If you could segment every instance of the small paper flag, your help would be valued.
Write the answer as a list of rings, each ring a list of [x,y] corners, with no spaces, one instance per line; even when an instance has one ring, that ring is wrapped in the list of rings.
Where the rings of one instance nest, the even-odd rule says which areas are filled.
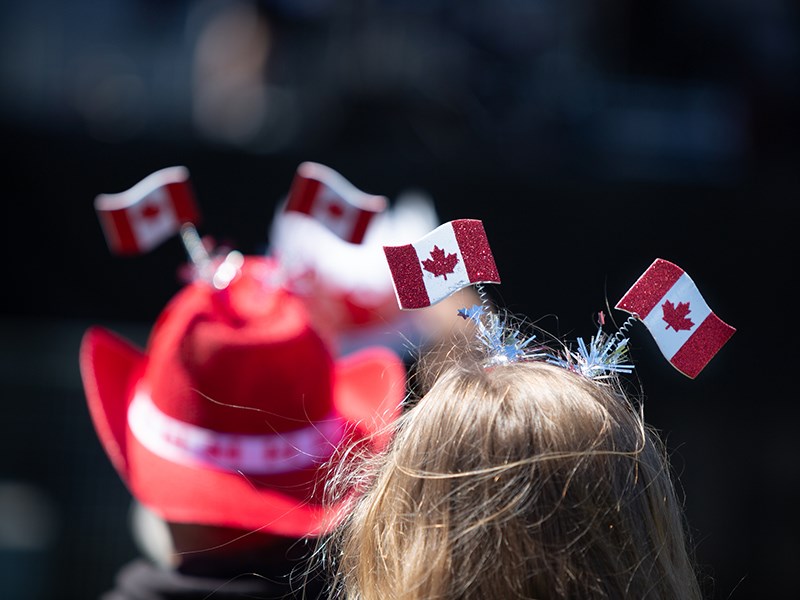
[[[437,303],[458,290],[475,283],[501,283],[498,272],[481,220],[461,219],[444,223],[416,242],[401,246],[383,246],[389,266],[399,306],[404,310],[422,308]]]
[[[305,213],[318,221],[342,239],[350,243],[359,244],[363,241],[367,228],[373,216],[385,210],[388,200],[383,196],[368,194],[358,189],[333,169],[318,163],[304,162],[299,165],[290,190],[285,210]]]
[[[629,312],[643,322],[653,336],[660,350],[673,366],[690,378],[695,378],[706,365],[737,330],[724,322],[711,311],[691,278],[677,265],[660,258],[655,260],[617,304],[616,308]]]
[[[114,254],[133,255],[147,253],[179,231],[184,223],[198,224],[199,214],[189,182],[189,172],[184,166],[163,169],[153,173],[129,189],[120,193],[97,195],[94,205],[109,248]]]

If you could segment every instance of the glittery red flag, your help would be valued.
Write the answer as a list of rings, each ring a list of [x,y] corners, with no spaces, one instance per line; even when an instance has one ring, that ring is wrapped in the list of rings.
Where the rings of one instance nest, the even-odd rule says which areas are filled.
[[[655,339],[661,351],[674,367],[691,378],[695,378],[733,334],[737,330],[724,322],[711,311],[691,278],[677,265],[662,259],[656,259],[618,303],[616,307],[634,315],[644,323]]]
[[[126,191],[113,194],[101,194],[96,197],[94,205],[110,250],[116,254],[134,255],[148,252],[179,231],[184,223],[198,224],[200,217],[189,182],[189,171],[183,166],[163,169],[153,173]]]
[[[400,309],[417,309],[435,304],[460,289],[474,283],[501,283],[481,220],[459,219],[441,225],[415,243],[399,246],[383,246],[390,269]]]
[[[356,188],[336,171],[318,163],[304,161],[298,168],[290,190],[285,210],[298,212],[307,214],[321,223],[343,240],[351,243],[360,244],[363,240],[369,223],[374,215],[385,210],[388,200],[383,196],[368,194]]]

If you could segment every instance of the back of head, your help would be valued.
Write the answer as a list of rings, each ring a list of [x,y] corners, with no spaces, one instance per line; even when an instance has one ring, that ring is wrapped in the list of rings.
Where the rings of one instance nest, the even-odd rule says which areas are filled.
[[[665,454],[656,435],[646,427],[637,411],[619,392],[566,369],[541,362],[522,362],[486,368],[477,363],[461,363],[444,371],[421,400],[400,419],[390,450],[377,459],[373,478],[340,533],[340,587],[350,599],[623,598],[692,598],[700,596],[685,544],[682,513],[674,491]]]

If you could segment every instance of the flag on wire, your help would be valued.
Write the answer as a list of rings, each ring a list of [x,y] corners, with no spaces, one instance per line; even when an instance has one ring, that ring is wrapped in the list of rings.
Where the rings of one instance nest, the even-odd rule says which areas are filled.
[[[321,164],[312,162],[303,162],[298,167],[290,190],[285,210],[305,213],[318,221],[343,240],[356,244],[361,244],[370,221],[374,215],[383,211],[388,203],[386,196],[368,194],[358,189],[337,172],[330,168]]]
[[[501,283],[481,220],[461,219],[442,224],[417,242],[401,246],[383,246],[390,269],[397,299],[401,309],[418,309],[435,304],[460,289],[475,283]]]
[[[735,329],[724,322],[712,312],[689,276],[677,265],[662,259],[656,259],[617,304],[616,308],[629,312],[642,321],[653,336],[661,351],[674,367],[691,378],[695,378],[734,333]]]
[[[198,224],[199,214],[190,185],[188,170],[180,165],[156,171],[126,191],[114,194],[101,194],[96,197],[94,205],[110,250],[115,254],[132,255],[148,252],[179,231],[184,223]]]

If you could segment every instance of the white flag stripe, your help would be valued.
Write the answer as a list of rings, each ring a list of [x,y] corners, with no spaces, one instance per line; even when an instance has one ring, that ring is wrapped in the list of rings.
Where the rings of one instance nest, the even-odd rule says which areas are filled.
[[[149,252],[167,238],[171,237],[179,226],[177,216],[166,188],[162,187],[153,191],[143,198],[141,202],[128,209],[131,226],[141,252]],[[146,213],[154,208],[158,211],[154,216]]]
[[[424,284],[431,300],[443,298],[455,291],[470,284],[463,257],[454,233],[452,224],[448,222],[438,227],[427,236],[413,245],[420,261]],[[432,273],[423,267],[422,261],[431,259],[435,247],[444,252],[445,256],[453,254],[457,254],[458,260],[454,266],[453,273],[449,273],[444,276]]]
[[[325,224],[330,230],[340,238],[347,240],[351,237],[355,222],[361,212],[359,209],[345,200],[331,188],[323,184],[320,187],[316,197],[311,207],[311,216],[320,222]],[[332,207],[339,207],[338,215],[331,211]]]
[[[668,359],[672,358],[693,334],[701,324],[712,312],[688,274],[684,273],[659,301],[653,309],[643,320],[644,324],[649,329],[661,351]],[[689,303],[690,312],[685,316],[693,322],[692,329],[676,331],[664,321],[663,304],[669,300],[676,309],[679,303]]]

